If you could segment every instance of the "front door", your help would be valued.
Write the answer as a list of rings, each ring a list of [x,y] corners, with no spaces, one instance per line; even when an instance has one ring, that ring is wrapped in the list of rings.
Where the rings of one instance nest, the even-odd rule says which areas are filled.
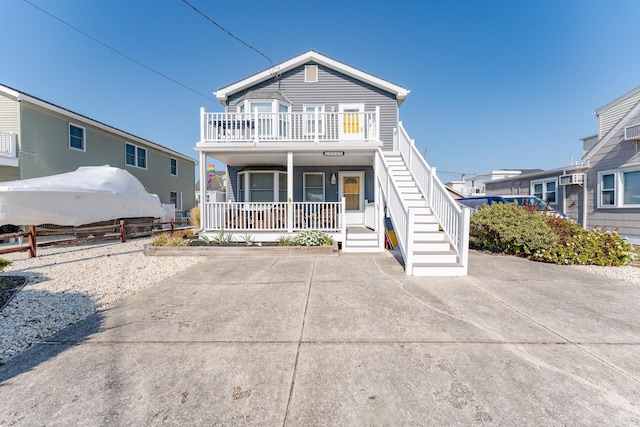
[[[355,172],[339,172],[339,195],[340,199],[345,198],[345,219],[347,225],[364,225],[364,213],[365,209],[364,196],[364,171],[357,171]]]
[[[364,104],[339,104],[339,136],[341,140],[360,140],[364,139]]]

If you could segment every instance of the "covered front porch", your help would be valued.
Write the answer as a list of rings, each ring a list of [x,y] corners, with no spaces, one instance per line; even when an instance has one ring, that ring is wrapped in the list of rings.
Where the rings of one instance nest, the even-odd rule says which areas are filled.
[[[377,203],[375,183],[375,172],[372,164],[375,152],[371,150],[355,150],[309,151],[303,152],[258,150],[254,147],[240,151],[236,149],[226,152],[221,151],[218,144],[217,150],[200,150],[201,183],[207,183],[206,166],[208,156],[227,164],[227,202],[204,201],[201,205],[201,227],[204,234],[210,237],[223,234],[234,234],[234,241],[249,238],[256,242],[274,241],[284,236],[290,237],[305,230],[318,230],[330,235],[338,242],[346,243],[349,228],[365,228],[375,234],[375,247],[384,250],[384,207]]]

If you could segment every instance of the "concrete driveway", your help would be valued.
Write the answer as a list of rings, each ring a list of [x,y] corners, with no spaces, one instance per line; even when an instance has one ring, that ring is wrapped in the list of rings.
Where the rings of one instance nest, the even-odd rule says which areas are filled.
[[[522,425],[640,425],[640,287],[565,267],[530,262],[522,259],[472,253],[469,276],[462,278],[407,278],[393,257],[387,254],[291,258],[211,259],[78,324],[19,355],[0,369],[0,425],[234,425],[289,426]]]

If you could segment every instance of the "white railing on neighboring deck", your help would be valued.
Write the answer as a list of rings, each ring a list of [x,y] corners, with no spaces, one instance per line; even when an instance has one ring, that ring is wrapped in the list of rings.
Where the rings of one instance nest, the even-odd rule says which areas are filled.
[[[375,112],[334,112],[312,113],[208,113],[201,109],[201,142],[252,142],[331,141],[380,141],[379,124],[380,110],[377,106]]]
[[[462,207],[455,201],[437,176],[435,167],[430,167],[415,146],[414,140],[410,139],[403,127],[401,122],[398,122],[399,128],[396,134],[397,140],[397,146],[419,189],[425,197],[432,212],[439,221],[445,233],[450,240],[460,259],[462,265],[466,271],[468,264],[469,230],[470,210]]]
[[[344,199],[340,202],[210,202],[204,203],[204,211],[202,215],[202,223],[203,231],[218,231],[223,229],[227,231],[257,231],[294,232],[306,230],[318,230],[326,232],[338,232],[343,234],[346,230],[344,221],[345,203]]]
[[[11,157],[16,157],[16,135],[12,132],[0,132],[0,155]]]

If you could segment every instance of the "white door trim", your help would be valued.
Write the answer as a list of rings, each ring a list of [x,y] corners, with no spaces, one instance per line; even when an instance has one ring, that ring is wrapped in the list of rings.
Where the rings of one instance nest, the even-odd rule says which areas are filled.
[[[339,104],[339,138],[342,140],[359,140],[364,139],[364,125],[365,119],[364,115],[365,105],[364,103],[349,103],[347,104]],[[349,111],[357,112],[357,116],[353,116],[349,119]],[[348,124],[344,120],[349,120]]]
[[[365,203],[365,199],[364,195],[365,189],[365,171],[338,171],[339,187],[339,199],[342,200],[344,193],[344,177],[355,176],[359,177],[360,195],[359,206],[360,210],[347,210],[345,213],[346,225],[364,225]]]

